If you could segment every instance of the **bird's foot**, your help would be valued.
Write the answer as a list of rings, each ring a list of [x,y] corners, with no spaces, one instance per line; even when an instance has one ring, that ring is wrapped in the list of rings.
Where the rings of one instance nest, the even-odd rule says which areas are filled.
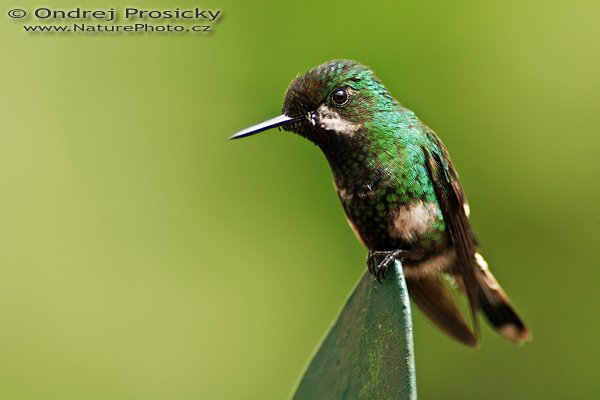
[[[402,250],[380,251],[374,251],[370,250],[366,260],[368,269],[371,274],[381,283],[381,278],[385,279],[385,273],[389,267],[393,264],[395,260],[399,258],[406,251]]]

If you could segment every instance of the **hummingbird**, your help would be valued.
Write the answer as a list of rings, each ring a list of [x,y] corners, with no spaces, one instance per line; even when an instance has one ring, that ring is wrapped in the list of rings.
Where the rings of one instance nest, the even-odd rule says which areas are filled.
[[[230,139],[242,138],[276,127],[298,134],[318,146],[327,159],[333,175],[334,186],[350,226],[361,243],[368,249],[367,266],[370,273],[380,282],[388,268],[397,260],[401,261],[410,297],[428,318],[446,334],[467,346],[476,347],[479,343],[479,327],[477,315],[481,311],[495,330],[508,340],[520,344],[530,339],[530,334],[480,252],[479,244],[472,231],[469,220],[469,206],[448,152],[434,131],[418,119],[414,112],[402,106],[390,93],[370,68],[353,60],[333,60],[318,66],[295,78],[286,91],[281,115],[236,133]],[[471,327],[458,306],[453,293],[455,287],[467,297],[470,310]]]

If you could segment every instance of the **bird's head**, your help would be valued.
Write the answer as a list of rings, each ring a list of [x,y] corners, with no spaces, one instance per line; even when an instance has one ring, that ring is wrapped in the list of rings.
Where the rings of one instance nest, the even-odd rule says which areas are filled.
[[[375,76],[371,69],[357,62],[349,60],[334,60],[316,67],[301,76],[296,77],[287,89],[281,115],[277,117],[246,129],[231,137],[235,139],[251,135],[275,127],[281,127],[285,130],[295,132],[319,145],[360,136],[366,125],[372,121],[374,113],[392,107],[395,101]]]

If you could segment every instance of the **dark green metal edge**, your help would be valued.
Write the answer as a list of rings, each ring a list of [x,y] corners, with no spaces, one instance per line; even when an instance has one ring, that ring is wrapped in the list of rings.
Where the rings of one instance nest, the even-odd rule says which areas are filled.
[[[307,368],[293,396],[293,400],[326,399],[416,399],[416,379],[412,322],[410,303],[401,263],[397,260],[386,273],[386,278],[381,285],[369,273],[364,274],[347,301],[336,321],[330,329]]]

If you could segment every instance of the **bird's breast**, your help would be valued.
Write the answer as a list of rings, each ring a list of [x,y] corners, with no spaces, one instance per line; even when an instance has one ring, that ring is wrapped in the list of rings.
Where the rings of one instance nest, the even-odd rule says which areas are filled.
[[[444,222],[438,203],[416,198],[407,198],[398,194],[391,188],[371,187],[365,187],[360,190],[351,190],[347,188],[336,186],[336,190],[350,224],[360,241],[371,250],[402,249],[408,250],[418,249],[423,251],[432,246],[436,247],[439,242],[445,239],[445,229]]]
[[[427,203],[421,200],[417,200],[406,204],[399,204],[390,210],[389,221],[389,231],[390,237],[399,239],[405,242],[412,243],[424,237],[427,233],[435,228],[436,221],[440,212],[437,203],[431,202]]]

